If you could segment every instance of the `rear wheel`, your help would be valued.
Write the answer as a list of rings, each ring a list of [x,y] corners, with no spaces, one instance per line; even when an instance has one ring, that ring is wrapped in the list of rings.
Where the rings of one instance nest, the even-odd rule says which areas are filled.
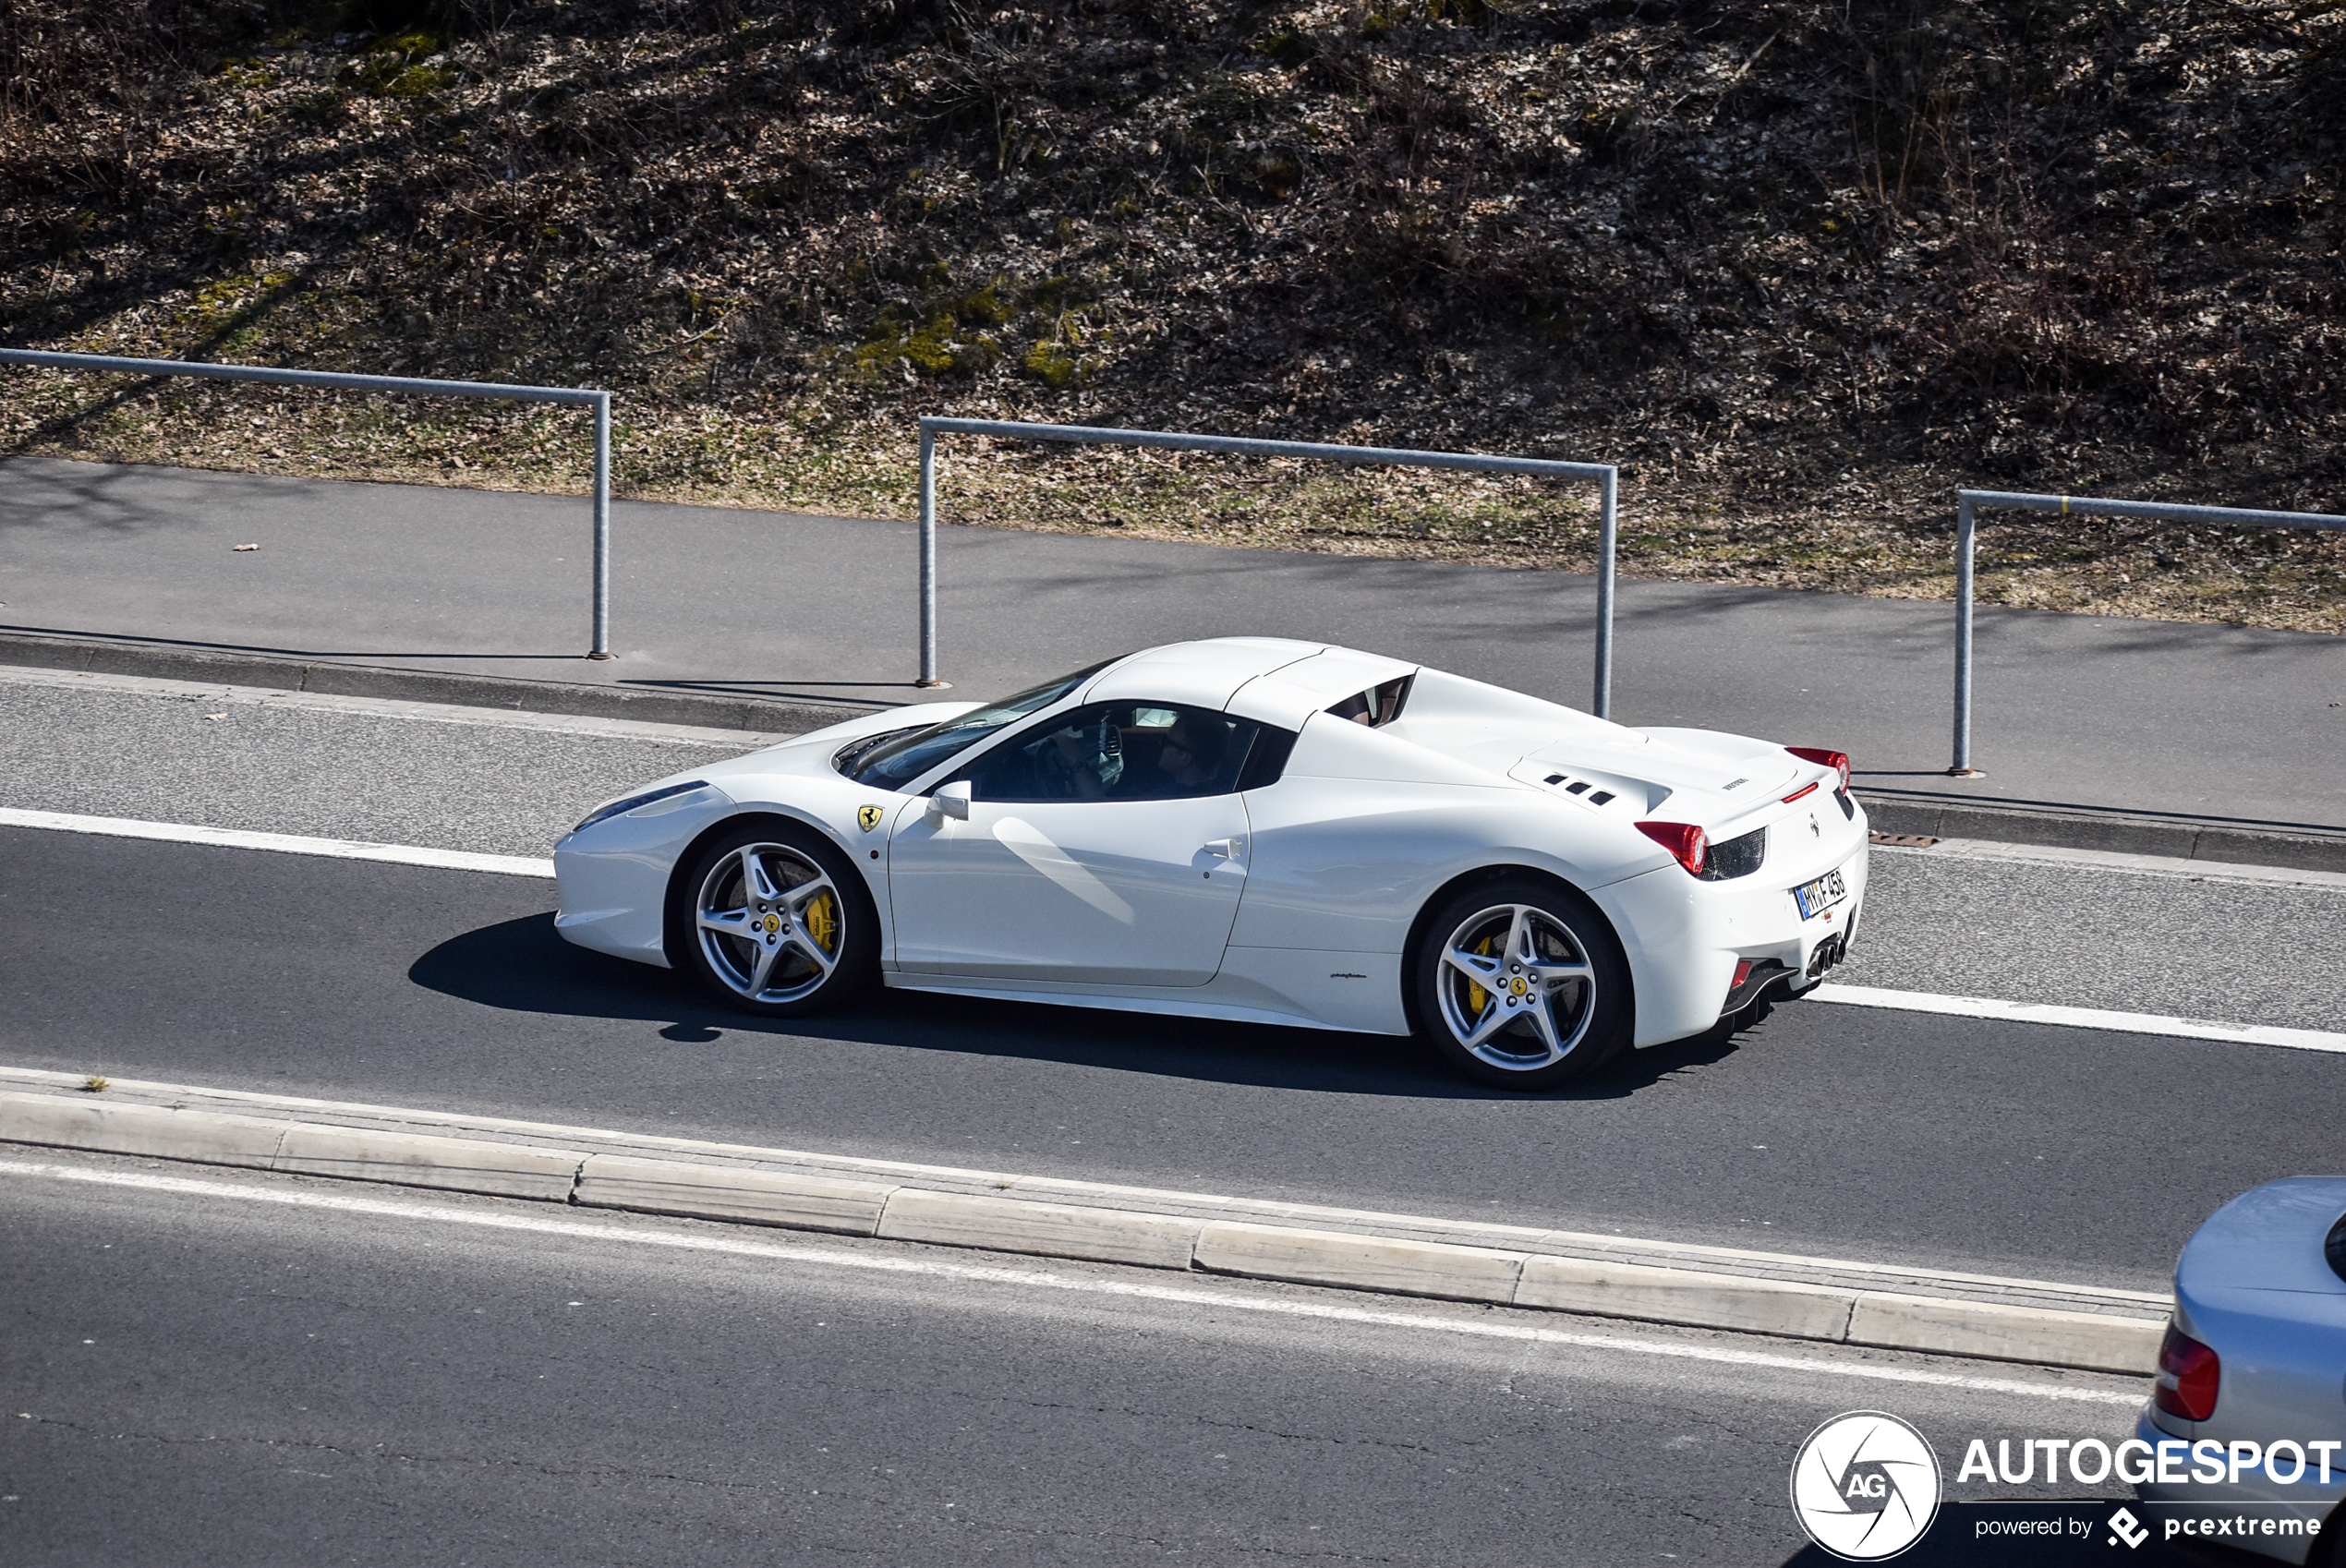
[[[1591,905],[1554,884],[1526,875],[1482,882],[1446,901],[1425,924],[1413,972],[1419,1030],[1448,1062],[1481,1081],[1525,1090],[1548,1088],[1590,1073],[1616,1056],[1629,1043],[1633,1013],[1626,965],[1609,926]]]
[[[836,849],[811,829],[793,824],[767,821],[745,825],[709,842],[677,881],[676,937],[670,950],[708,987],[739,1008],[771,1016],[796,1016],[827,1008],[860,989],[877,967],[877,911],[860,877]]]

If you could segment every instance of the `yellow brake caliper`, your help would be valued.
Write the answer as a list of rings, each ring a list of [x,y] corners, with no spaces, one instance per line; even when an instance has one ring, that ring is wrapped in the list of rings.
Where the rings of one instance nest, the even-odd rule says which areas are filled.
[[[1489,1007],[1495,1004],[1495,997],[1469,979],[1468,983],[1468,1002],[1478,1020]],[[1487,936],[1471,950],[1480,956],[1491,956],[1495,938]]]
[[[808,932],[828,956],[836,952],[839,922],[836,904],[832,893],[827,890],[818,895],[807,907],[805,917]]]

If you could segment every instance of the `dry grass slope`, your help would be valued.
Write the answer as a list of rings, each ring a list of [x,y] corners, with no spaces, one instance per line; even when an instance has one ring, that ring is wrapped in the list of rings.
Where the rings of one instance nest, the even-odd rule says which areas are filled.
[[[2346,6],[2196,0],[1040,0],[995,7],[942,0],[22,0],[0,12],[0,331],[12,344],[609,386],[622,392],[622,488],[639,495],[902,515],[911,502],[911,415],[945,411],[1619,460],[1632,573],[1921,597],[1949,593],[1950,490],[1960,481],[2329,511],[2346,507],[2337,381],[2346,161]],[[958,444],[948,481],[954,513],[993,523],[1556,567],[1585,565],[1591,535],[1585,498],[1525,483]],[[6,449],[535,488],[577,486],[585,453],[574,415],[9,373],[0,383]],[[1989,531],[1983,591],[2006,603],[2346,632],[2346,539],[2035,518]]]

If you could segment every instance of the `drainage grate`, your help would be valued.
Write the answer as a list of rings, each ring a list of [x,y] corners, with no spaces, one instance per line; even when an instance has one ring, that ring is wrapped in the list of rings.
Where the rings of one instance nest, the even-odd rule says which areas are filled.
[[[1898,834],[1870,831],[1869,841],[1871,845],[1911,848],[1927,848],[1934,846],[1939,840],[1936,837],[1914,834]]]

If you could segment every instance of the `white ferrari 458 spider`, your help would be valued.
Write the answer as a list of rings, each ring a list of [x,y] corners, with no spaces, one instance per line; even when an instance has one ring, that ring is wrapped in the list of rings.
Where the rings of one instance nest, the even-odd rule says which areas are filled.
[[[1868,835],[1841,754],[1694,730],[1625,728],[1552,703],[1392,658],[1304,642],[1228,637],[1164,646],[1101,663],[991,704],[930,705],[874,714],[663,781],[594,811],[555,847],[562,935],[574,944],[646,963],[685,968],[738,1007],[783,1017],[827,1007],[876,979],[893,988],[1423,1037],[1459,1068],[1485,1081],[1534,1089],[1590,1071],[1627,1046],[1684,1039],[1811,986],[1844,953],[1864,897]]]

